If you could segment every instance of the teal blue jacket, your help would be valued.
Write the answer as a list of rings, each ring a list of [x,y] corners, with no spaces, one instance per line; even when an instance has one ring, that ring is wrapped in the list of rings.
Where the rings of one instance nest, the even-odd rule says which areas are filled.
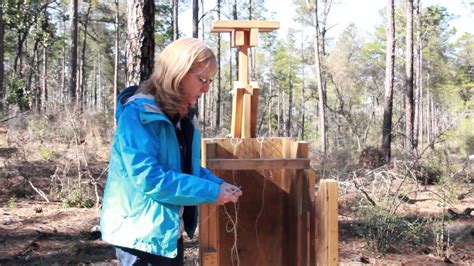
[[[179,146],[174,127],[170,120],[161,111],[152,96],[140,94],[134,95],[137,87],[128,87],[118,97],[116,114],[117,124],[111,147],[108,175],[103,198],[100,220],[100,228],[103,240],[114,245],[140,250],[148,253],[172,258],[177,255],[177,245],[179,230],[179,206],[197,205],[203,203],[214,203],[218,196],[223,180],[215,176],[208,170],[200,166],[200,136],[197,126],[194,130],[192,149],[192,175],[182,173]],[[192,226],[184,229],[191,238],[196,230],[197,219],[197,214]]]

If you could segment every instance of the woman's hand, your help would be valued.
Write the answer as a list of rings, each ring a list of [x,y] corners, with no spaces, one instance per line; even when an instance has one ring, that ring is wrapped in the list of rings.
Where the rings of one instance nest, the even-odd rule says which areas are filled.
[[[228,183],[225,182],[220,185],[220,190],[219,195],[216,201],[216,204],[221,205],[222,205],[229,202],[237,202],[239,197],[242,195],[242,190],[241,192],[240,188]]]

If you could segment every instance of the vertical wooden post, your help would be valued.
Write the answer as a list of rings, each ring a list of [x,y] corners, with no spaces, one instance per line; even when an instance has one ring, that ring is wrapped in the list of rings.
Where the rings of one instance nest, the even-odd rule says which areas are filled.
[[[338,207],[337,202],[338,190],[337,181],[328,179],[321,179],[319,188],[316,199],[316,212],[317,234],[317,239],[316,243],[317,247],[317,265],[337,265],[339,257],[338,256]]]
[[[218,232],[219,224],[219,219],[217,210],[218,206],[211,204],[203,204],[200,208],[200,217],[199,230],[201,232],[206,232],[206,234],[200,234],[200,239],[199,244],[201,252],[201,265],[206,266],[219,266],[219,255],[218,250],[219,236]],[[206,168],[207,159],[216,157],[216,151],[217,143],[206,143],[202,140],[201,159],[201,165]]]
[[[232,113],[231,138],[252,138],[256,137],[256,130],[259,92],[257,82],[249,82],[248,55],[248,48],[258,45],[258,36],[260,32],[270,32],[279,28],[279,22],[269,21],[215,21],[211,32],[229,32],[231,35],[231,47],[238,47],[238,80],[235,84],[234,89]],[[238,90],[243,89],[242,92]]]

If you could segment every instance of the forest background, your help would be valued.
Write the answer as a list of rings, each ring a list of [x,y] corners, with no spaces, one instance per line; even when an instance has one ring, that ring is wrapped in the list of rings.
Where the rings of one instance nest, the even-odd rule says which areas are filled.
[[[338,19],[331,17],[334,5],[346,5],[344,1],[312,1],[294,0],[289,5],[295,13],[291,25],[284,25],[286,31],[260,34],[259,45],[249,51],[251,80],[258,81],[261,90],[257,127],[257,137],[289,137],[310,142],[312,164],[320,178],[333,178],[339,181],[341,199],[340,216],[358,229],[351,236],[362,237],[370,250],[386,253],[398,242],[431,245],[433,254],[444,259],[473,260],[472,249],[456,257],[452,256],[453,244],[447,234],[450,221],[466,217],[470,219],[461,236],[472,236],[472,169],[469,159],[474,160],[473,86],[474,74],[474,39],[471,26],[463,27],[468,32],[460,32],[451,24],[456,15],[441,5],[426,5],[423,0],[390,1],[379,12],[381,24],[360,30],[354,22],[344,26],[337,36],[331,34]],[[237,76],[236,53],[229,46],[229,36],[209,33],[214,20],[276,20],[271,1],[256,0],[178,1],[53,1],[2,0],[0,14],[0,108],[0,154],[3,164],[1,176],[2,188],[1,202],[9,209],[28,199],[61,204],[67,207],[98,207],[107,170],[108,150],[114,126],[113,108],[116,93],[129,85],[140,84],[152,70],[154,55],[169,43],[191,29],[192,36],[203,39],[219,57],[219,71],[209,93],[199,100],[201,129],[205,137],[226,137],[230,132],[232,85]],[[406,209],[401,207],[426,196],[436,208]],[[472,0],[457,1],[472,16],[474,5]]]

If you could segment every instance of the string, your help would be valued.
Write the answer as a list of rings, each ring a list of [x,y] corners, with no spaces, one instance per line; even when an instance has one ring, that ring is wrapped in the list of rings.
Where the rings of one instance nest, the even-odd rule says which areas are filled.
[[[224,210],[224,211],[229,220],[226,224],[226,231],[229,232],[233,232],[234,236],[234,241],[231,250],[231,258],[232,266],[234,266],[234,255],[238,266],[240,265],[240,260],[237,243],[238,239],[237,228],[238,230],[238,218],[239,204],[240,203],[236,202],[232,205],[234,206],[234,211],[235,215],[233,219],[227,210],[227,208],[223,204]],[[242,143],[242,139],[235,138],[231,138],[230,142],[233,148],[233,156],[237,158],[237,147]],[[233,170],[232,173],[233,184],[235,185],[236,184],[235,175],[235,170]],[[230,222],[231,226],[229,228],[229,224]]]
[[[255,220],[255,233],[257,241],[258,256],[256,265],[259,265],[261,250],[259,238],[258,229],[258,222],[264,210],[265,201],[265,197],[266,179],[265,169],[262,169],[263,175],[263,179],[261,205],[260,209]],[[260,144],[259,151],[259,156],[261,160],[263,157],[263,144],[266,140],[262,137],[258,137],[256,141]]]

